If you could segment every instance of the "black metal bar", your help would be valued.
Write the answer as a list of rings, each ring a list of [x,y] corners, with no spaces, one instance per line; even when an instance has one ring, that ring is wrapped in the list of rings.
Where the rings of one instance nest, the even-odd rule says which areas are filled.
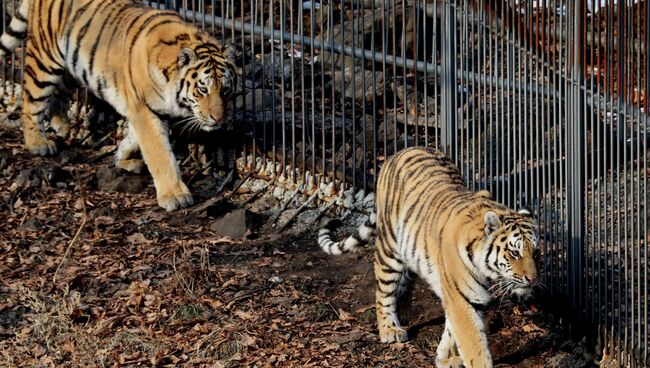
[[[441,92],[443,102],[442,105],[442,116],[441,147],[452,159],[456,160],[456,143],[454,140],[454,135],[456,131],[456,102],[458,83],[457,85],[456,52],[456,24],[455,19],[456,5],[455,0],[446,0],[444,3],[444,29],[442,51],[443,86]]]

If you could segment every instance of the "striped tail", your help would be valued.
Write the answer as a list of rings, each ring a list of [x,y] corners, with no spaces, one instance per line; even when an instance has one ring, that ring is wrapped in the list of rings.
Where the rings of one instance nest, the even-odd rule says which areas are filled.
[[[20,41],[25,39],[27,34],[27,22],[29,7],[29,0],[22,0],[20,7],[13,17],[9,25],[0,38],[0,58],[3,58],[13,52],[20,43]]]
[[[360,249],[363,245],[367,244],[370,239],[374,237],[375,231],[375,216],[373,213],[366,222],[357,229],[356,233],[340,241],[336,242],[331,238],[331,233],[341,222],[337,219],[328,221],[319,231],[318,243],[322,250],[329,254],[338,255]]]

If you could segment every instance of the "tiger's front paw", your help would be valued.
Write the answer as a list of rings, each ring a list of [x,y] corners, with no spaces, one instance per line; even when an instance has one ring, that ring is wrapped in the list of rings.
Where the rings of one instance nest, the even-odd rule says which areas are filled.
[[[385,343],[406,342],[408,340],[408,336],[407,331],[400,327],[387,326],[380,330],[379,334],[381,342]]]
[[[172,189],[174,190],[163,192],[158,194],[157,198],[159,206],[160,206],[168,211],[173,211],[182,208],[190,206],[194,203],[192,196],[185,184],[181,182]]]
[[[43,139],[38,139],[34,141],[26,141],[25,147],[33,154],[42,156],[53,155],[57,153],[56,144],[52,141],[45,138],[41,138]]]

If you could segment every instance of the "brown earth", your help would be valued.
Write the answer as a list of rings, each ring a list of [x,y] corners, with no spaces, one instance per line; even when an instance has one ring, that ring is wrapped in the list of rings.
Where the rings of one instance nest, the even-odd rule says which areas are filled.
[[[31,156],[22,149],[18,129],[0,126],[0,366],[14,367],[177,366],[189,367],[280,366],[303,367],[420,367],[433,365],[436,345],[445,322],[441,304],[421,282],[416,283],[413,314],[408,343],[388,345],[380,343],[375,332],[372,249],[336,258],[322,253],[315,243],[316,226],[298,216],[296,224],[279,235],[266,226],[249,233],[243,241],[221,238],[209,226],[216,220],[192,209],[169,213],[157,207],[150,176],[119,173],[112,179],[106,179],[106,171],[112,171],[112,156],[88,148],[60,145],[61,154],[45,158]],[[488,313],[491,351],[498,367],[593,367],[593,358],[582,345],[570,340],[558,320],[549,313],[505,300]],[[199,178],[190,185],[199,204],[213,195],[219,179]],[[108,180],[126,182],[121,192],[104,191]],[[230,207],[236,207],[251,195],[242,191],[231,197]],[[265,207],[255,203],[246,206],[255,212]],[[269,205],[273,207],[273,199],[263,198]],[[268,218],[263,212],[259,217],[262,222]]]

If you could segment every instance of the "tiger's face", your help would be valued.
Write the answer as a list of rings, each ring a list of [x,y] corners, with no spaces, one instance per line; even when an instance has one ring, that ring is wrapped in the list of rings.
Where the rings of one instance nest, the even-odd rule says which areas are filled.
[[[178,81],[177,90],[177,101],[184,113],[185,117],[189,119],[188,123],[205,131],[211,131],[218,128],[225,120],[229,101],[235,86],[236,74],[234,64],[223,55],[224,50],[213,44],[204,43],[193,48],[185,48],[180,51],[178,61],[181,76]]]
[[[536,260],[539,250],[537,228],[534,218],[528,210],[519,210],[521,211],[499,216],[494,211],[488,211],[484,217],[486,240],[492,244],[486,260],[488,270],[492,273],[491,278],[496,280],[496,284],[493,286],[495,294],[505,294],[510,293],[522,296],[530,293],[533,286],[538,283],[539,277]]]

